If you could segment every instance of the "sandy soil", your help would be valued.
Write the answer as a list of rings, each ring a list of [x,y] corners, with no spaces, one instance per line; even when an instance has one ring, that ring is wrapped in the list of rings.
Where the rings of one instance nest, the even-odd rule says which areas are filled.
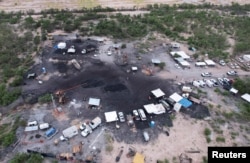
[[[124,153],[121,157],[120,163],[125,163],[132,162],[132,158],[125,157],[130,146],[135,147],[136,151],[145,155],[145,163],[156,163],[157,159],[162,160],[167,159],[171,162],[174,157],[176,157],[179,163],[179,156],[183,153],[185,154],[193,160],[193,163],[198,163],[202,162],[202,157],[207,155],[207,147],[208,145],[205,138],[204,133],[203,135],[204,129],[209,126],[206,121],[201,121],[193,119],[189,119],[181,114],[177,114],[176,118],[173,122],[173,128],[170,128],[170,134],[171,135],[167,136],[163,133],[159,135],[158,139],[141,144],[137,143],[133,144],[129,144],[114,142],[114,149],[112,153],[106,153],[103,149],[102,156],[102,160],[105,160],[105,162],[114,162],[116,157],[123,146]],[[220,146],[225,146],[226,144],[222,144],[214,142],[210,143],[209,146],[219,145]],[[188,151],[200,151],[200,153],[188,153]],[[232,141],[227,141],[227,146],[228,145],[232,145]],[[226,138],[227,140],[230,134],[226,134]]]
[[[33,10],[36,12],[38,12],[45,9],[55,8],[60,9],[79,9],[83,7],[89,8],[97,6],[99,6],[117,8],[131,8],[135,6],[138,7],[142,7],[148,5],[146,4],[151,4],[160,3],[172,5],[175,4],[185,3],[200,4],[205,2],[209,2],[218,5],[228,5],[236,1],[234,0],[125,0],[121,1],[103,0],[73,0],[69,1],[63,0],[42,0],[44,1],[36,0],[27,0],[23,1],[19,0],[2,0],[2,2],[0,2],[0,10],[4,10],[9,12],[14,11],[24,11]],[[241,4],[245,4],[250,3],[250,1],[248,0],[237,0],[237,3]]]

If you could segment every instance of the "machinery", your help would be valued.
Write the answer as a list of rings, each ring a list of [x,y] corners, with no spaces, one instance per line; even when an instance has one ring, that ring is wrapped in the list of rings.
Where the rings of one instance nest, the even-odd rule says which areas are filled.
[[[80,84],[66,89],[61,90],[57,90],[54,94],[55,94],[56,98],[58,98],[58,102],[61,104],[65,104],[66,102],[66,98],[65,93],[68,91],[79,87],[80,86],[88,84],[86,83],[82,83],[84,84]]]

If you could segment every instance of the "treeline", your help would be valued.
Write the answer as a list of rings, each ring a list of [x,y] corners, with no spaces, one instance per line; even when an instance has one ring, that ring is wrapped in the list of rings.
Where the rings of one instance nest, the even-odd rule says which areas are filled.
[[[131,15],[123,15],[119,13],[114,13],[114,11],[120,11],[137,10],[139,8],[123,9],[116,9],[96,7],[91,9],[69,10],[50,9],[37,13],[31,10],[26,13],[19,12],[15,13],[10,13],[0,12],[0,58],[1,82],[6,83],[0,91],[0,95],[6,95],[0,97],[0,105],[7,105],[17,97],[18,88],[22,83],[23,75],[32,64],[32,58],[30,54],[39,52],[39,44],[43,41],[47,39],[47,34],[55,30],[59,29],[69,33],[78,30],[82,36],[96,35],[105,36],[121,39],[125,38],[138,39],[145,36],[150,32],[155,31],[161,33],[174,40],[187,42],[190,45],[198,49],[200,54],[209,54],[209,58],[227,58],[228,54],[225,50],[230,46],[228,42],[228,37],[232,37],[235,41],[234,53],[235,55],[243,53],[250,52],[250,46],[248,45],[250,41],[250,17],[245,15],[250,11],[250,5],[239,5],[234,3],[230,6],[217,6],[209,4],[196,5],[188,4],[183,4],[170,6],[166,4],[159,4],[149,5],[138,10],[149,11],[147,13],[130,16]],[[35,18],[31,16],[38,13],[40,16]],[[37,30],[41,28],[41,33]],[[22,35],[17,34],[22,32]]]

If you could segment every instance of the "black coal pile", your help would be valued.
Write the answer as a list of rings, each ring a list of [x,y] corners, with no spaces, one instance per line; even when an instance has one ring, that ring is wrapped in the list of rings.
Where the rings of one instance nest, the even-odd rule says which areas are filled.
[[[210,113],[207,107],[206,106],[193,104],[189,109],[182,108],[180,111],[183,113],[190,115],[190,117],[198,119],[202,119],[206,117],[210,116]]]
[[[124,84],[118,83],[119,84],[108,85],[104,87],[105,92],[119,92],[127,89],[127,88]]]
[[[56,66],[59,72],[62,73],[66,73],[68,69],[68,67],[65,63],[61,62],[59,63],[57,63]]]
[[[91,88],[100,87],[104,85],[105,85],[104,81],[96,79],[89,79],[82,82],[82,87],[85,88]]]

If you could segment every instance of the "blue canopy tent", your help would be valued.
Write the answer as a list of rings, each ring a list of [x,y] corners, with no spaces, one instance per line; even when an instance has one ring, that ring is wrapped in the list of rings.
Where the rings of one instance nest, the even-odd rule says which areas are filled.
[[[187,108],[191,106],[192,104],[192,102],[185,98],[183,98],[177,103],[180,103],[183,107]]]

